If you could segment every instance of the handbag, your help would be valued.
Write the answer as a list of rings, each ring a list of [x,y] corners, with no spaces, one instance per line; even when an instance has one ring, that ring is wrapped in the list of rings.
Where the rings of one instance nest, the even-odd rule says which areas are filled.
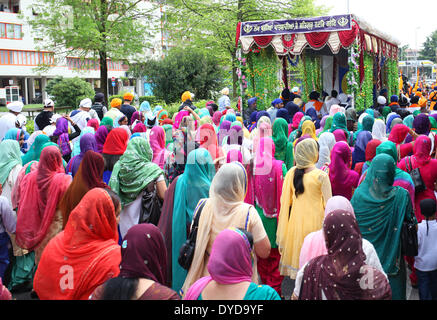
[[[402,225],[401,236],[401,249],[402,255],[412,257],[414,257],[418,255],[418,241],[416,225],[417,224],[404,220]]]
[[[194,221],[191,230],[187,239],[185,243],[181,246],[178,259],[178,263],[186,270],[189,270],[193,259],[196,245],[196,240],[199,220],[200,218],[201,212],[207,200],[204,200],[197,209],[195,215]]]
[[[159,197],[157,192],[156,185],[156,179],[147,185],[143,193],[142,198],[141,212],[140,213],[138,224],[145,223],[149,223],[154,224],[156,227],[160,219],[163,202]]]
[[[418,193],[422,192],[426,190],[426,186],[421,176],[419,168],[413,169],[411,158],[412,157],[408,157],[408,161],[406,164],[406,168],[411,177],[415,188],[415,192]],[[407,164],[407,163],[409,163],[409,169]]]

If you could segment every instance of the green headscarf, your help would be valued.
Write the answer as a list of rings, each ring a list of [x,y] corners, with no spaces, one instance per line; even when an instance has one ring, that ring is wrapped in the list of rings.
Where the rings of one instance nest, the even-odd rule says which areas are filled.
[[[198,114],[200,118],[202,118],[206,116],[210,116],[210,113],[208,109],[207,108],[203,108],[199,110]]]
[[[173,126],[170,124],[166,124],[162,126],[165,132],[165,143],[166,147],[171,143],[173,142],[173,138],[172,134]]]
[[[346,116],[342,112],[338,112],[334,115],[333,120],[333,122],[330,131],[332,133],[336,130],[341,129],[344,131],[345,131],[347,137],[349,136],[349,132],[347,128]]]
[[[242,128],[243,128],[241,124],[241,121],[240,123],[237,119],[237,121],[232,122],[230,128],[235,127],[233,126],[238,126]]]
[[[326,117],[325,124],[322,131],[320,132],[318,136],[319,136],[325,132],[329,131],[331,129],[333,122],[333,116],[329,116],[327,119]]]
[[[46,143],[50,142],[50,138],[47,135],[43,134],[39,134],[35,139],[28,152],[22,156],[22,160],[23,166],[32,161],[39,161],[40,156],[43,148]]]
[[[113,120],[112,118],[108,117],[103,117],[100,123],[100,126],[104,125],[108,125],[112,126],[114,125]]]
[[[187,270],[183,269],[178,262],[179,251],[181,246],[187,239],[186,226],[191,224],[196,206],[201,199],[209,198],[209,191],[215,172],[215,167],[210,153],[205,148],[199,148],[192,151],[188,154],[186,167],[183,174],[179,176],[175,186],[174,197],[173,217],[172,224],[172,287],[177,293],[181,289],[185,280],[187,274]]]
[[[437,122],[435,118],[431,116],[429,116],[430,121],[431,125],[431,132],[435,132],[433,133],[437,132]]]
[[[62,155],[62,151],[59,145],[56,143],[50,141],[50,142],[45,143],[42,147],[41,151],[41,153],[43,149],[49,146],[56,146],[59,150],[61,153]],[[64,170],[67,166],[67,162],[63,159],[65,158],[62,158]],[[29,165],[27,169],[29,169],[30,171],[30,167]],[[39,162],[39,157],[38,160]],[[27,171],[26,174],[28,173]]]
[[[20,147],[18,142],[15,140],[3,140],[0,144],[0,184],[3,185],[7,179],[9,175],[11,170],[17,165],[22,164]]]
[[[409,115],[403,119],[403,124],[404,124],[410,128],[411,130],[413,127],[414,115]]]
[[[421,113],[421,111],[419,110],[417,110],[413,112],[413,114],[415,117]]]
[[[153,152],[148,141],[141,137],[135,137],[129,141],[126,151],[115,164],[108,184],[119,196],[123,207],[133,202],[149,183],[158,178],[163,172],[158,165],[152,162]]]
[[[278,160],[283,161],[286,166],[288,171],[293,165],[293,148],[292,143],[288,141],[287,137],[288,133],[288,124],[286,120],[282,118],[276,118],[273,124],[272,131],[272,138],[275,145],[275,159]]]
[[[392,112],[390,107],[389,106],[385,106],[382,111],[382,115],[384,118],[385,119],[387,118],[388,114],[390,114]]]
[[[381,154],[387,154],[391,156],[396,163],[397,163],[398,159],[398,155],[397,151],[396,144],[391,141],[386,141],[382,143],[376,148],[376,155]],[[402,179],[407,181],[412,185],[414,185],[411,176],[406,172],[396,166],[395,179],[395,180],[400,179]]]
[[[385,154],[379,154],[373,159],[363,182],[359,185],[354,194],[351,201],[359,227],[363,237],[372,243],[381,261],[384,271],[390,276],[394,276],[398,274],[400,269],[399,263],[402,258],[401,253],[401,234],[402,224],[407,213],[407,219],[414,219],[412,204],[408,191],[398,186],[393,186],[396,172],[396,163],[392,156]]]
[[[366,115],[363,119],[361,128],[358,130],[353,134],[354,143],[354,145],[358,135],[361,131],[369,131],[371,134],[374,122],[375,121],[374,117],[370,115]]]

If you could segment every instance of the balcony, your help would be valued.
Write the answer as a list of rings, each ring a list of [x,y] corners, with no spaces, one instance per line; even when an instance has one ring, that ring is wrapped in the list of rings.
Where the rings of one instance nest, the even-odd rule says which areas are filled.
[[[8,13],[12,13],[16,14],[19,13],[20,9],[20,1],[18,0],[0,0],[0,12]]]

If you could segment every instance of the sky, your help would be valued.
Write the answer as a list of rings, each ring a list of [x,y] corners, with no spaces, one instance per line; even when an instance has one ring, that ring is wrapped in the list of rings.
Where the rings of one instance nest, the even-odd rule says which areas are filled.
[[[327,7],[331,7],[330,15],[343,14],[348,13],[348,1],[351,13],[356,15],[377,29],[393,37],[401,42],[401,46],[408,44],[413,49],[418,48],[420,49],[423,43],[430,34],[437,29],[437,0],[314,0],[315,5],[323,5]]]

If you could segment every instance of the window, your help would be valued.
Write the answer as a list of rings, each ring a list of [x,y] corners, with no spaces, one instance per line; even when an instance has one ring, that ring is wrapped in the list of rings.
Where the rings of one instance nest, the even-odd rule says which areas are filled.
[[[22,38],[22,25],[16,24],[0,23],[0,38],[9,39],[17,39],[21,40]]]
[[[54,57],[52,53],[48,52],[25,51],[17,50],[0,50],[0,65],[24,65],[35,66],[41,64],[47,64],[54,65]]]

